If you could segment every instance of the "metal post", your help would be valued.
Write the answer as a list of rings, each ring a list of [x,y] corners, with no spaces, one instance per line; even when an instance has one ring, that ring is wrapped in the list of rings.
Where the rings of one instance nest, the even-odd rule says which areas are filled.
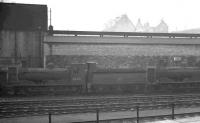
[[[50,56],[54,55],[53,54],[53,46],[52,45],[54,44],[49,44],[49,48]]]
[[[52,22],[51,13],[52,15],[51,11],[51,7],[50,10],[50,26],[51,24],[51,20]]]
[[[86,80],[86,93],[90,93],[91,91],[91,84],[93,80],[93,73],[96,66],[96,63],[90,62],[88,62],[86,63],[87,67]]]
[[[89,63],[86,63],[87,70],[86,74],[85,83],[86,83],[85,88],[85,93],[88,94],[88,90],[89,76],[89,72],[90,70]]]
[[[51,123],[51,113],[49,113],[49,123]]]
[[[137,123],[139,123],[139,106],[136,107],[137,115]]]
[[[52,17],[51,7],[50,9],[50,20],[49,31],[49,35],[53,36],[53,31],[52,20],[51,15]]]
[[[174,112],[175,104],[173,102],[171,106],[172,106],[172,121],[174,118]]]
[[[99,123],[99,109],[97,109],[96,112],[96,123]]]
[[[17,32],[18,31],[14,30],[14,53],[15,57],[14,55],[15,60],[15,64],[17,64],[18,58],[18,47],[17,36]]]
[[[41,61],[39,62],[42,62],[41,65],[44,69],[44,35],[41,29],[40,31],[40,37],[41,51]]]

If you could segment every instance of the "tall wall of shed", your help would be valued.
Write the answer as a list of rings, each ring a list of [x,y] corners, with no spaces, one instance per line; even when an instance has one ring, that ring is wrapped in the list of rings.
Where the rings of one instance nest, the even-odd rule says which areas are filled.
[[[21,31],[7,30],[4,30],[0,31],[0,62],[6,59],[11,59],[14,63],[15,64],[20,64],[25,67],[42,67],[43,65],[43,48],[42,43],[44,35],[44,32],[38,31]]]

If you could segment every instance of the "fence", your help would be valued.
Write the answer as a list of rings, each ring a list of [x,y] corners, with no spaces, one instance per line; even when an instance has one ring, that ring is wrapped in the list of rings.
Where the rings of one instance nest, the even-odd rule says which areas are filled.
[[[199,116],[200,112],[189,112],[175,113],[175,107],[179,105],[179,104],[172,103],[164,106],[169,107],[170,107],[171,113],[172,114],[162,114],[162,113],[158,115],[141,116],[140,117],[141,111],[140,109],[144,107],[136,106],[134,110],[136,112],[136,116],[135,116],[128,118],[124,118],[112,119],[108,119],[100,120],[100,117],[101,109],[96,109],[95,114],[96,112],[96,120],[87,121],[75,122],[72,123],[107,123],[116,122],[116,121],[120,122],[120,121],[124,123],[124,122],[128,121],[127,122],[133,121],[137,123],[140,123],[141,120],[146,118],[147,119],[164,118],[166,118],[174,120],[176,117],[174,116],[191,115],[198,114]],[[49,123],[52,123],[52,113],[49,113]],[[158,108],[158,105],[154,105],[157,106]],[[164,110],[167,108],[163,109]],[[159,109],[154,109],[157,110]],[[152,110],[147,110],[150,111]]]

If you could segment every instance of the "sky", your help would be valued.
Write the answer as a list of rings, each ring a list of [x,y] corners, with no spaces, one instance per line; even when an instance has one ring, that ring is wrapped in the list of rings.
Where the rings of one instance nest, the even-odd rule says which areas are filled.
[[[162,18],[169,26],[169,31],[183,30],[187,29],[196,28],[200,28],[200,0],[0,0],[6,2],[23,3],[44,4],[48,4],[48,9],[52,8],[52,24],[56,30],[71,30],[100,31],[104,29],[106,23],[111,20],[126,13],[135,26],[139,17],[143,24],[149,22],[151,26],[155,26],[159,24]]]

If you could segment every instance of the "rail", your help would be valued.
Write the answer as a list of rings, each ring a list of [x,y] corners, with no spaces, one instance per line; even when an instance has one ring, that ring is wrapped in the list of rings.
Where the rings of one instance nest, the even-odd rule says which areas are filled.
[[[109,113],[113,120],[120,120],[115,118],[125,119],[125,117],[119,117],[122,115],[117,112],[129,112],[130,118],[134,119],[134,123],[136,120],[136,113],[138,110],[138,119],[142,121],[142,119],[146,118],[161,117],[171,117],[171,113],[172,114],[174,114],[174,118],[182,113],[187,115],[192,114],[197,114],[200,109],[200,95],[193,94],[191,95],[150,95],[146,96],[138,95],[133,96],[129,95],[123,96],[97,96],[99,97],[94,96],[86,98],[84,97],[75,98],[71,98],[62,99],[64,98],[54,99],[37,99],[13,100],[4,100],[0,101],[0,119],[5,118],[21,117],[32,116],[49,116],[49,120],[51,121],[52,117],[59,115],[69,115],[73,114],[75,116],[79,114],[83,116],[88,113],[92,114],[88,120],[95,120],[94,114],[99,115],[95,117],[102,121],[102,114]],[[159,116],[154,115],[152,116],[144,116],[144,112],[149,115],[153,111],[157,111]],[[167,115],[165,111],[169,111],[167,113],[171,112]],[[114,117],[111,116],[118,114]],[[174,103],[174,109],[172,106]],[[105,120],[109,120],[106,117]],[[161,111],[162,113],[158,112]]]
[[[105,36],[122,36],[127,37],[131,36],[132,37],[143,36],[152,38],[153,37],[167,37],[171,38],[182,37],[197,38],[200,37],[200,34],[194,33],[196,34],[184,33],[149,33],[133,32],[114,32],[98,31],[72,31],[58,30],[54,30],[52,31],[48,31],[49,36],[50,35],[59,34],[68,35],[72,35],[76,36],[83,35],[98,36],[102,37]]]

